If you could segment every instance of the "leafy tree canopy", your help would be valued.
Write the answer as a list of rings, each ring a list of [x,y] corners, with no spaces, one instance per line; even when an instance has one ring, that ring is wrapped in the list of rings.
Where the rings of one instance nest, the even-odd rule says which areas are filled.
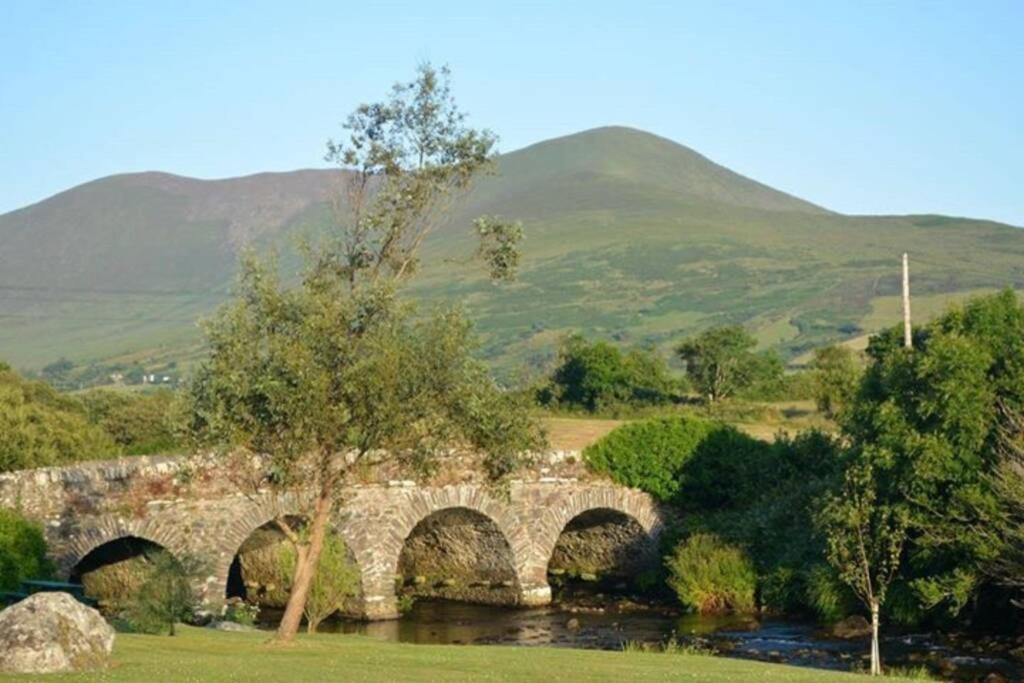
[[[573,335],[564,340],[559,353],[558,363],[552,374],[550,386],[544,388],[541,398],[542,402],[593,412],[616,406],[638,406],[664,404],[677,398],[682,384],[670,374],[664,359],[652,351],[635,349],[623,353],[616,345],[600,340],[591,342],[579,335]]]
[[[781,381],[783,370],[781,359],[773,352],[755,353],[756,339],[740,326],[723,326],[709,329],[695,337],[684,341],[677,348],[677,354],[686,363],[688,376],[694,388],[711,404],[737,394],[758,384],[769,385]]]
[[[872,471],[880,506],[905,505],[914,540],[910,545],[906,578],[925,607],[944,604],[953,615],[966,604],[983,580],[984,566],[998,550],[984,535],[966,533],[958,520],[969,518],[973,510],[990,509],[996,504],[990,478],[997,466],[1001,440],[1006,428],[1005,415],[1019,414],[1024,406],[1024,311],[1013,292],[1006,291],[957,306],[927,326],[914,330],[914,349],[903,348],[900,331],[894,328],[872,339],[868,349],[869,364],[855,400],[843,419],[843,426],[858,460]]]

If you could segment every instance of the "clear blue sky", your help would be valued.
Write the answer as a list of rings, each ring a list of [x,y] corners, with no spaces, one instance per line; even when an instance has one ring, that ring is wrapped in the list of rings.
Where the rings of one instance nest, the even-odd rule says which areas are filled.
[[[13,209],[90,179],[119,172],[155,169],[208,178],[322,165],[323,144],[354,104],[380,98],[393,81],[408,77],[422,59],[452,66],[457,97],[476,123],[499,133],[503,151],[603,124],[630,125],[674,139],[743,174],[839,211],[854,213],[932,212],[993,218],[1024,226],[1024,0],[759,2],[450,2],[176,2],[3,0],[0,4],[0,212]]]

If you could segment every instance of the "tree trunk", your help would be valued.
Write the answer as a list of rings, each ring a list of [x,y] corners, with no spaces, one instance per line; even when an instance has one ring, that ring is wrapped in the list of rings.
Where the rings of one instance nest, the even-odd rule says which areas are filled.
[[[882,671],[881,664],[879,642],[879,604],[876,600],[871,602],[872,645],[871,648],[871,675],[881,675]]]
[[[290,594],[276,635],[277,641],[288,642],[294,640],[302,621],[304,611],[321,553],[332,508],[331,504],[332,498],[331,492],[322,490],[317,502],[310,528],[309,544],[305,547],[300,546],[296,548],[296,566]]]

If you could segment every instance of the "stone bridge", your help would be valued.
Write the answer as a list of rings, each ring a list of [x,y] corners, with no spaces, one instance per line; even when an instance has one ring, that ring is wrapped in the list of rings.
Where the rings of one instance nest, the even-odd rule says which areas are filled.
[[[342,537],[359,571],[360,591],[354,611],[368,620],[396,616],[396,592],[416,569],[417,553],[429,545],[434,553],[453,555],[452,545],[476,543],[475,555],[462,563],[478,567],[483,574],[480,586],[501,587],[491,598],[477,594],[479,600],[520,605],[544,605],[552,599],[548,573],[555,555],[563,559],[593,542],[593,529],[609,529],[613,544],[629,529],[639,536],[617,550],[634,560],[656,558],[657,538],[662,528],[662,513],[649,495],[599,479],[582,476],[552,476],[548,467],[524,476],[502,494],[482,484],[418,485],[404,480],[349,487],[332,529]],[[234,562],[245,541],[280,515],[298,514],[303,508],[296,499],[267,493],[250,499],[228,486],[214,461],[191,458],[147,456],[58,468],[37,469],[0,475],[0,507],[12,508],[43,525],[54,565],[62,577],[72,577],[82,561],[125,539],[139,539],[161,546],[175,555],[200,557],[210,569],[201,587],[204,600],[213,605],[227,597]]]

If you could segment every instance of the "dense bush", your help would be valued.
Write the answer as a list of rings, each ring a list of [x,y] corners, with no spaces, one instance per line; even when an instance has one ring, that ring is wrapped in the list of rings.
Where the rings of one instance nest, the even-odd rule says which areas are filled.
[[[651,350],[631,350],[624,353],[615,345],[602,341],[590,342],[579,336],[572,336],[564,341],[559,353],[558,363],[548,383],[538,392],[539,403],[555,407],[586,410],[592,412],[618,407],[634,407],[666,404],[678,399],[682,389],[682,381],[671,376],[665,360]]]
[[[825,622],[836,622],[848,615],[856,609],[856,599],[850,590],[839,578],[833,568],[824,563],[812,564],[805,572],[803,583],[806,606]]]
[[[126,455],[152,454],[172,450],[179,445],[174,426],[174,395],[167,389],[145,393],[139,392],[119,392],[99,389],[86,392],[78,397],[85,409],[89,421],[104,430],[120,448],[121,452]]]
[[[44,382],[25,380],[7,366],[0,363],[0,468],[0,472],[35,467],[58,465],[70,462],[108,457],[116,453],[117,448],[110,436],[97,426],[90,424],[80,403],[72,397],[60,393]]]
[[[168,451],[178,447],[173,421],[173,394],[167,390],[144,393],[121,393],[105,390],[93,390],[80,395],[64,394],[45,382],[25,379],[0,362],[0,464],[0,472],[38,467],[55,466],[81,461]]]
[[[762,489],[758,473],[763,469],[769,446],[727,425],[686,415],[648,419],[623,425],[583,451],[583,457],[592,470],[606,474],[620,483],[647,491],[662,501],[675,501],[687,510],[716,509],[732,506],[757,494]]]
[[[646,491],[662,501],[672,500],[679,492],[683,467],[699,446],[718,425],[692,417],[669,417],[630,423],[618,428],[583,451],[583,458],[592,470],[606,474],[619,483]]]
[[[753,564],[740,548],[728,544],[712,534],[694,534],[678,545],[673,554],[665,560],[670,573],[668,582],[682,604],[689,609],[702,614],[726,611],[751,612],[755,606],[756,574]]]
[[[761,607],[774,612],[816,613],[831,619],[849,603],[836,598],[834,606],[819,604],[821,582],[809,574],[823,563],[823,542],[815,530],[811,514],[815,500],[830,488],[840,465],[839,444],[827,434],[811,430],[794,438],[782,437],[771,443],[756,440],[729,426],[697,418],[680,416],[635,422],[620,427],[583,452],[589,466],[626,485],[641,488],[663,501],[672,502],[682,513],[681,536],[712,535],[745,551],[756,570]]]
[[[814,526],[812,512],[818,498],[831,487],[841,463],[840,446],[832,436],[811,430],[794,438],[782,437],[771,444],[756,442],[747,450],[719,445],[713,449],[707,446],[702,450],[720,455],[705,462],[695,458],[688,466],[693,469],[694,494],[683,498],[685,527],[689,533],[712,533],[747,550],[758,572],[760,607],[773,612],[812,613],[832,618],[832,613],[821,609],[812,590],[810,573],[823,562],[823,540]]]
[[[41,528],[29,522],[11,510],[0,509],[0,590],[17,590],[22,580],[36,578],[47,578],[53,569],[46,557],[46,544]]]

